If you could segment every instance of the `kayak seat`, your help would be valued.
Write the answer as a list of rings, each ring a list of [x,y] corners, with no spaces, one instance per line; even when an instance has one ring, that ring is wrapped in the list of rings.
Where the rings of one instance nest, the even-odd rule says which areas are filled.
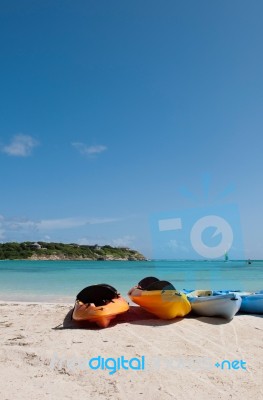
[[[159,281],[154,282],[146,288],[146,291],[163,290],[176,290],[175,288],[170,282],[166,281],[162,281],[158,280]]]
[[[100,284],[96,285],[92,285],[85,288],[77,294],[76,300],[80,301],[85,304],[87,304],[94,303],[96,307],[98,306],[102,306],[118,298],[119,296],[116,289],[109,285],[105,284]]]
[[[143,290],[147,290],[147,287],[152,284],[156,282],[159,282],[159,279],[154,277],[145,277],[145,278],[141,280],[138,284],[138,287]]]
[[[105,283],[101,284],[97,284],[96,286],[101,286],[106,287],[115,292],[116,295],[119,296],[119,294],[117,290],[112,286],[108,284],[103,284]]]

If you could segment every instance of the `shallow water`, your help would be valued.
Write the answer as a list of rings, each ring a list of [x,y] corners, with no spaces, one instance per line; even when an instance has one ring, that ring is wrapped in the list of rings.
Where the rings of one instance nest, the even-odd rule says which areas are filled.
[[[255,291],[263,289],[263,261],[253,261],[250,265],[243,261],[174,261],[170,260],[137,262],[132,261],[34,261],[5,260],[0,262],[0,300],[21,301],[73,302],[78,292],[88,285],[100,283],[107,283],[115,286],[125,298],[128,290],[146,276],[155,276],[161,279],[170,281],[178,289],[205,289],[220,290],[225,289]]]

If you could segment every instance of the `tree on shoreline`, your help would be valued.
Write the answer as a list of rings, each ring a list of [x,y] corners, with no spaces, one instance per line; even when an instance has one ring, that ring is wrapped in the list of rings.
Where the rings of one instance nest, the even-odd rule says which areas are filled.
[[[51,242],[49,243],[40,241],[38,242],[24,242],[20,243],[14,242],[9,242],[0,244],[0,259],[3,260],[10,259],[8,260],[23,259],[46,259],[54,257],[57,259],[82,260],[80,259],[101,260],[121,259],[126,260],[145,260],[145,257],[137,251],[128,248],[120,247],[112,247],[109,245],[102,246],[94,245],[80,245],[72,243],[70,244]]]

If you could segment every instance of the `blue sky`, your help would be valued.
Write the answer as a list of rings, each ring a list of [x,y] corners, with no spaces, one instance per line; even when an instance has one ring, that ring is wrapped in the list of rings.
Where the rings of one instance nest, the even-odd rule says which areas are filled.
[[[233,203],[238,207],[246,257],[263,259],[263,199],[262,176],[263,166],[262,149],[263,61],[262,42],[263,32],[262,19],[263,3],[259,1],[150,1],[70,1],[5,0],[0,4],[0,89],[0,156],[1,176],[0,241],[47,240],[88,244],[96,243],[116,245],[126,245],[139,250],[149,257],[154,255],[151,226],[149,220],[153,214]],[[234,190],[227,196],[220,196],[229,185]],[[183,254],[178,247],[178,257],[187,257],[187,248]]]

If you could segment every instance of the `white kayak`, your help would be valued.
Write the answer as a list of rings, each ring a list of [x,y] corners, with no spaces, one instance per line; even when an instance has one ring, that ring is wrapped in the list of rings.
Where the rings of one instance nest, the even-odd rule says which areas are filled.
[[[213,295],[213,291],[207,290],[197,290],[186,294],[191,304],[193,311],[197,314],[201,316],[216,317],[220,317],[228,319],[232,319],[239,310],[241,305],[241,297],[235,293],[231,293],[219,295]]]

